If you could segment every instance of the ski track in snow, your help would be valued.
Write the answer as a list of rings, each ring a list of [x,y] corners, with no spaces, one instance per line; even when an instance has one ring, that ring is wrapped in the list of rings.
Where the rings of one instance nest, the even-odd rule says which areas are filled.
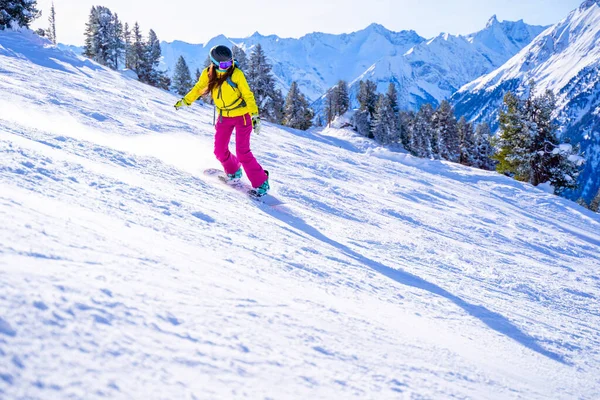
[[[177,98],[52,48],[26,34],[4,32],[0,34],[0,324],[0,397],[9,399],[98,398],[214,399],[219,398],[355,398],[592,399],[600,397],[600,218],[573,203],[496,174],[378,149],[347,131],[300,132],[266,124],[263,134],[253,137],[253,152],[272,174],[273,194],[287,205],[269,208],[202,176],[203,169],[218,166],[212,154],[212,109],[199,105],[177,112],[171,107]]]

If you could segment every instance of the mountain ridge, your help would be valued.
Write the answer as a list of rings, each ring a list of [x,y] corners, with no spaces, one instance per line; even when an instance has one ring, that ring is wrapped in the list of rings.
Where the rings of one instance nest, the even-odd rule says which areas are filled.
[[[457,114],[462,115],[475,122],[488,122],[495,130],[497,126],[498,112],[504,93],[510,90],[518,94],[524,93],[530,80],[534,80],[536,93],[551,89],[557,96],[557,107],[556,120],[561,128],[560,132],[564,139],[583,146],[581,150],[587,155],[588,160],[581,175],[581,189],[568,193],[569,197],[577,199],[581,197],[588,202],[594,197],[600,188],[600,160],[594,155],[600,153],[600,140],[597,136],[596,131],[600,125],[598,116],[600,111],[600,2],[596,0],[588,0],[572,11],[566,18],[549,28],[498,69],[463,86],[453,97],[452,101],[455,105]]]
[[[406,62],[402,59],[411,49],[432,41],[439,37],[425,39],[412,30],[394,32],[380,24],[374,23],[361,30],[338,35],[319,32],[309,33],[297,39],[291,38],[280,38],[275,35],[266,37],[256,33],[246,38],[227,38],[221,35],[209,40],[206,44],[188,45],[187,51],[181,51],[181,45],[167,42],[162,43],[163,53],[165,57],[165,68],[172,68],[179,55],[184,55],[193,69],[203,64],[208,49],[214,44],[238,45],[248,52],[259,42],[273,65],[275,74],[280,82],[280,87],[285,94],[290,83],[297,80],[302,91],[309,99],[317,100],[340,79],[352,82],[359,77],[366,77],[369,70],[382,69],[378,63],[396,63],[399,67],[385,70],[387,81],[404,82],[411,79],[411,72],[407,70],[402,74],[399,70]],[[465,74],[449,82],[434,82],[436,77],[431,77],[430,82],[419,85],[404,94],[406,99],[402,105],[411,108],[418,106],[421,102],[418,98],[440,100],[469,81],[498,66],[520,49],[518,40],[514,43],[504,37],[500,37],[504,47],[491,43],[485,44],[478,34],[488,29],[496,29],[488,36],[511,35],[510,29],[506,28],[505,34],[502,28],[509,24],[505,21],[501,22],[497,21],[484,30],[468,35],[445,35],[446,37],[461,38],[464,48],[472,47],[473,53],[486,55],[478,58],[476,63],[480,68],[475,72]],[[528,25],[518,21],[513,24],[523,30],[518,33],[531,39],[545,28]],[[448,68],[432,65],[443,75]],[[427,63],[431,60],[418,60]],[[436,83],[442,87],[436,89]]]

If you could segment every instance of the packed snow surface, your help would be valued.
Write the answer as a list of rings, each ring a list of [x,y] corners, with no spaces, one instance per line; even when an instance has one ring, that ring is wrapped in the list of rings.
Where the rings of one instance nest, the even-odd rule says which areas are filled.
[[[204,169],[218,166],[212,153],[212,109],[198,104],[175,113],[175,97],[56,49],[26,33],[0,32],[0,398],[5,399],[233,399],[237,398],[310,399],[324,398],[419,399],[600,399],[600,217],[572,203],[497,174],[382,150],[342,129],[301,132],[267,124],[253,140],[254,153],[272,175],[273,195],[287,205],[270,208],[202,175]]]

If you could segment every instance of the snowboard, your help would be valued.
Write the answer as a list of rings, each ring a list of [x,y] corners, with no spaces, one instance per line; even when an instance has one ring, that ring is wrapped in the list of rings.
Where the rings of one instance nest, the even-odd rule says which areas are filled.
[[[244,182],[240,181],[236,182],[229,182],[226,174],[221,170],[213,168],[204,171],[204,175],[218,181],[223,184],[237,191],[246,195],[253,200],[270,206],[278,206],[286,204],[273,196],[269,194],[259,197],[255,195],[251,192],[253,188],[248,184]]]

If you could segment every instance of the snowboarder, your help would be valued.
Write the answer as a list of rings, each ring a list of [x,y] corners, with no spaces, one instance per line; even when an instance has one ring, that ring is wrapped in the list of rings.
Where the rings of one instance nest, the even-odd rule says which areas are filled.
[[[176,111],[185,106],[189,106],[200,97],[210,93],[213,99],[219,115],[215,125],[216,129],[214,147],[214,154],[221,163],[229,180],[233,182],[239,181],[242,176],[242,166],[254,189],[250,193],[256,196],[264,196],[270,188],[268,171],[264,171],[250,150],[250,136],[253,129],[258,135],[262,126],[257,105],[253,94],[242,71],[237,67],[231,50],[227,46],[217,45],[210,50],[211,65],[203,70],[197,83],[187,95],[175,104]],[[232,154],[229,149],[230,138],[234,129],[236,130],[236,155]]]

